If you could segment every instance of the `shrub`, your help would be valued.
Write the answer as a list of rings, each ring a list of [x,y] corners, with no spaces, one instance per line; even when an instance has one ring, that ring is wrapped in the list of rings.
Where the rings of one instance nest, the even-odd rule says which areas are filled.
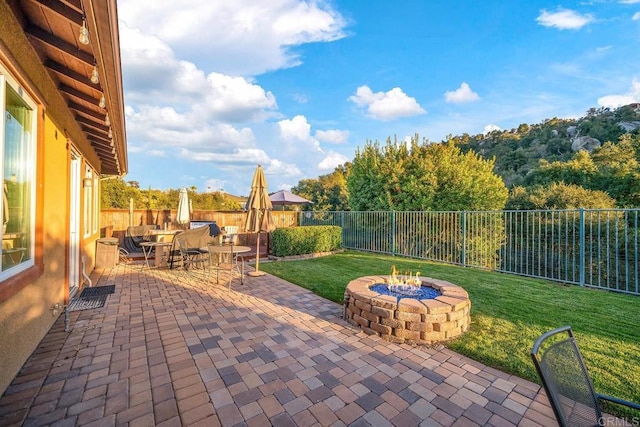
[[[270,236],[270,252],[277,257],[296,255],[309,254],[320,252],[329,252],[340,248],[342,244],[342,231],[340,226],[304,226],[303,227],[281,228],[274,230]]]

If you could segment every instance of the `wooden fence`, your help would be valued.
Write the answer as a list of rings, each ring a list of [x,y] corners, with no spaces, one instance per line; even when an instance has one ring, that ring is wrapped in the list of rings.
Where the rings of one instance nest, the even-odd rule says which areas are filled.
[[[188,226],[176,222],[177,209],[136,209],[131,211],[126,209],[103,209],[100,213],[100,223],[102,227],[102,236],[107,237],[117,237],[122,241],[128,226],[147,225],[155,225],[161,229],[175,230],[186,229]],[[239,211],[227,211],[193,210],[191,217],[191,221],[215,221],[220,227],[229,226],[237,226],[242,232],[245,224],[246,213]],[[271,211],[276,228],[294,227],[298,225],[298,218],[299,212],[291,211]]]

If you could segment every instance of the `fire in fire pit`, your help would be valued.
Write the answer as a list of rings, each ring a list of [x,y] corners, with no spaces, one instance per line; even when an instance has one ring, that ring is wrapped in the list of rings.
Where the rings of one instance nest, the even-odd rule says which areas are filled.
[[[398,299],[410,297],[418,300],[433,299],[443,294],[438,290],[428,286],[423,286],[420,277],[420,272],[416,272],[415,275],[410,271],[401,276],[395,266],[392,266],[392,273],[387,280],[387,283],[374,284],[369,289],[384,295],[396,296]]]
[[[344,298],[345,318],[350,323],[361,328],[365,333],[377,335],[386,340],[399,343],[427,344],[450,340],[467,331],[470,325],[470,312],[471,304],[467,293],[463,288],[445,281],[426,277],[421,278],[417,272],[415,276],[408,274],[400,277],[394,269],[391,276],[368,276],[353,280],[347,285]],[[421,297],[417,295],[421,292],[426,292],[429,296]]]

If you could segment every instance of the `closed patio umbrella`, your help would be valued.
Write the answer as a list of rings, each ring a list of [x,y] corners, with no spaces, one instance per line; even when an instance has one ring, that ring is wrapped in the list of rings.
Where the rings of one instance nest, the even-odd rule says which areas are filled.
[[[251,191],[246,205],[247,213],[245,225],[245,231],[253,233],[257,233],[257,239],[256,262],[255,271],[247,274],[251,276],[263,276],[264,272],[259,271],[259,264],[260,232],[269,232],[276,229],[271,215],[272,205],[267,190],[267,182],[261,165],[257,166],[251,186]]]
[[[188,194],[187,189],[183,187],[180,191],[179,196],[179,200],[176,220],[180,224],[187,224],[190,220],[190,214]]]

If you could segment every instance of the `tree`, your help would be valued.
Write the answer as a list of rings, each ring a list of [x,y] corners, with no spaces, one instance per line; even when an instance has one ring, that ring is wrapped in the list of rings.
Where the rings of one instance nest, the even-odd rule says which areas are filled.
[[[101,182],[101,207],[106,209],[110,208],[123,209],[129,208],[130,199],[134,199],[134,208],[142,208],[141,203],[142,199],[139,189],[124,182],[122,178],[118,177],[118,178],[103,180]]]
[[[573,209],[584,208],[588,209],[611,208],[615,208],[615,200],[603,191],[589,190],[577,185],[571,184],[567,184],[562,183],[553,183],[548,186],[539,186],[530,188],[526,188],[519,186],[513,188],[510,192],[506,208],[517,210],[556,209]]]
[[[348,201],[348,193],[346,181],[346,177],[352,165],[347,162],[346,164],[336,167],[333,172],[315,179],[305,179],[300,181],[297,186],[292,188],[292,192],[313,202],[313,205],[305,205],[303,209],[318,211],[338,211],[349,210]]]
[[[354,210],[481,210],[502,209],[509,194],[501,178],[493,173],[494,160],[484,160],[477,154],[471,151],[464,153],[453,143],[430,144],[426,139],[419,144],[419,136],[415,135],[409,143],[388,140],[384,148],[378,143],[368,142],[362,150],[356,153],[351,172],[347,178],[347,186],[349,190],[349,205]]]
[[[154,189],[140,190],[137,181],[124,182],[121,177],[102,181],[101,186],[101,208],[125,209],[129,208],[130,199],[134,199],[134,209],[177,209],[179,198],[179,189],[158,190]],[[206,193],[196,193],[196,187],[192,186],[187,190],[194,209],[217,210],[225,210],[230,211],[243,209],[236,199],[222,192]]]
[[[568,161],[547,162],[545,159],[540,161],[539,168],[528,175],[525,182],[529,186],[541,186],[548,187],[554,183],[561,183],[577,185],[589,190],[606,192],[609,196],[615,200],[618,207],[632,207],[640,205],[640,168],[638,147],[640,147],[640,135],[625,134],[620,137],[618,143],[607,142],[590,154],[585,151],[579,151]]]
[[[554,183],[561,182],[583,186],[589,186],[593,178],[597,173],[597,168],[591,156],[587,151],[581,150],[576,153],[573,159],[565,162],[560,161],[550,162],[541,159],[538,168],[527,176],[526,183],[531,186],[539,185],[548,186]]]

